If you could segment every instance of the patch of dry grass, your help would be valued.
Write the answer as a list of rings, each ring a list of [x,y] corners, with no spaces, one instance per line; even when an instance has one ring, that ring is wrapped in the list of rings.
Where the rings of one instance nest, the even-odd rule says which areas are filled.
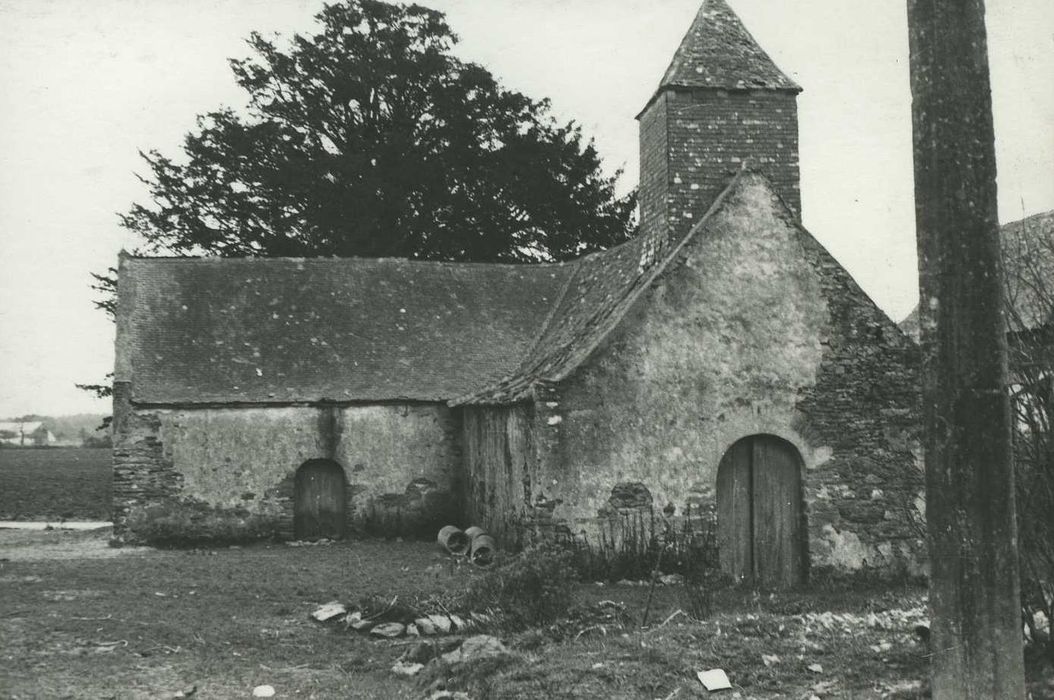
[[[412,683],[392,678],[388,671],[402,648],[321,627],[307,618],[319,603],[377,592],[411,598],[465,587],[469,573],[429,570],[438,557],[434,545],[420,543],[361,542],[297,548],[280,545],[198,551],[145,551],[109,558],[93,557],[90,545],[80,558],[47,558],[48,543],[63,536],[56,532],[17,533],[14,545],[6,544],[10,531],[0,531],[0,566],[0,698],[164,698],[196,686],[197,698],[247,697],[256,684],[273,684],[280,696],[381,698],[420,697]],[[40,556],[12,560],[9,553],[26,547],[31,537],[37,537]],[[106,534],[81,535],[81,541],[98,543]]]
[[[42,519],[93,520],[108,521],[110,517],[112,494],[112,451],[108,448],[72,448],[0,448],[0,520],[38,520]]]
[[[525,697],[686,698],[707,696],[695,675],[696,671],[723,667],[742,698],[875,697],[918,697],[927,668],[927,650],[916,642],[912,627],[924,617],[924,595],[919,589],[904,589],[893,592],[840,592],[832,601],[839,612],[808,612],[825,606],[815,593],[806,592],[769,597],[733,591],[722,595],[727,610],[706,621],[693,621],[679,615],[662,625],[677,606],[677,588],[665,588],[658,595],[659,614],[650,628],[591,629],[582,635],[567,635],[560,641],[538,644],[537,633],[529,632],[511,641],[524,654],[521,661],[485,678],[461,682],[475,698]],[[643,608],[641,588],[603,587],[612,600],[625,603],[629,617],[638,619]],[[595,598],[598,591],[585,589],[583,598]]]

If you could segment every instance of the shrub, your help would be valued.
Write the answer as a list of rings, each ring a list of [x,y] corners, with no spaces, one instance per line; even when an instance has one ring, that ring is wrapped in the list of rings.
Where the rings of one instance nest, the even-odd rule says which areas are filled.
[[[1043,435],[1030,434],[1020,429],[1017,438],[1017,453],[1016,468],[1018,532],[1022,609],[1029,642],[1044,651],[1048,658],[1054,660],[1054,638],[1050,623],[1054,618],[1054,519],[1051,515],[1054,511],[1054,450],[1049,431]],[[1021,443],[1025,443],[1041,455],[1037,460]]]
[[[574,541],[574,566],[584,580],[598,580],[617,581],[623,579],[641,580],[650,578],[656,568],[667,574],[676,573],[683,575],[686,582],[694,584],[709,584],[717,580],[715,573],[718,568],[715,521],[701,510],[694,511],[689,507],[684,514],[675,518],[657,515],[650,509],[613,513],[604,524],[596,541]]]
[[[159,547],[186,547],[230,545],[275,538],[276,533],[273,519],[263,515],[251,513],[243,508],[223,509],[196,502],[166,502],[135,510],[129,516],[127,525],[134,539]]]
[[[570,606],[576,575],[572,563],[572,554],[568,549],[549,544],[525,548],[520,554],[499,561],[496,566],[472,582],[466,594],[466,605],[476,609],[494,608],[501,611],[511,626],[522,628],[551,622],[566,613]]]

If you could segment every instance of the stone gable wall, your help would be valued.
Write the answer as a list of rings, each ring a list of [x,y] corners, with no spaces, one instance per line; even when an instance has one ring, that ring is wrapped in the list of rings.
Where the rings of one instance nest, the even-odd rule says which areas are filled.
[[[921,445],[921,353],[916,343],[903,333],[865,294],[846,271],[815,240],[803,233],[800,238],[807,257],[819,274],[831,313],[832,325],[815,385],[802,395],[798,408],[808,417],[812,439],[831,447],[831,459],[811,477],[812,487],[807,492],[814,557],[834,567],[853,569],[902,563],[914,574],[924,567],[924,478]]]
[[[780,209],[767,187],[750,186],[713,227],[686,248],[589,360],[565,380],[547,389],[536,405],[539,453],[531,500],[553,504],[553,523],[579,537],[595,537],[629,488],[648,495],[650,512],[714,516],[717,468],[723,454],[738,439],[755,434],[773,434],[790,442],[800,453],[811,566],[841,570],[920,571],[921,543],[910,519],[923,483],[916,462],[918,349],[884,316],[831,258]]]

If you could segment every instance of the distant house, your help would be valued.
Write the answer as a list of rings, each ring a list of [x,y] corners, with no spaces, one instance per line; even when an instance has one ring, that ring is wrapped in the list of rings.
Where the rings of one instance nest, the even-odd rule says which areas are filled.
[[[0,443],[17,446],[47,446],[56,443],[56,438],[41,421],[32,422],[0,422]]]

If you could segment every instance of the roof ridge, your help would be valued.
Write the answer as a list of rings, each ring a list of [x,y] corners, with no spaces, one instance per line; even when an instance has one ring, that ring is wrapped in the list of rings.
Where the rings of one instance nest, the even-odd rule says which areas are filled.
[[[389,257],[339,256],[294,257],[284,256],[238,256],[234,257],[214,256],[150,256],[123,254],[120,259],[132,261],[146,261],[164,264],[187,264],[201,262],[213,263],[262,264],[273,262],[300,263],[304,262],[338,264],[400,264],[423,265],[438,267],[485,267],[519,269],[542,268],[559,268],[574,264],[578,259],[571,261],[550,261],[517,263],[511,262],[425,260],[409,258]]]

